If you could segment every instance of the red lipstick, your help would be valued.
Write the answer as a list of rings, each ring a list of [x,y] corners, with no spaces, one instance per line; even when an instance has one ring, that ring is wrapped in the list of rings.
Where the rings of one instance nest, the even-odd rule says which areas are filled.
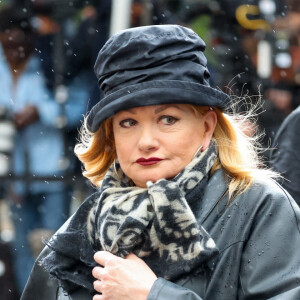
[[[146,166],[153,165],[161,161],[162,159],[155,157],[151,157],[147,159],[142,157],[140,158],[137,160],[136,159],[136,163],[137,163],[141,165]]]

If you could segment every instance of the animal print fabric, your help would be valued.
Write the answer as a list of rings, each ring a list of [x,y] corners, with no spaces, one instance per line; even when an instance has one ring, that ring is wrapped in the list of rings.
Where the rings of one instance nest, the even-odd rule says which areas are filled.
[[[144,260],[157,275],[166,279],[174,279],[199,267],[207,258],[216,254],[217,249],[213,240],[203,227],[197,221],[186,200],[185,196],[198,185],[206,186],[208,179],[208,174],[217,156],[216,145],[213,141],[208,148],[193,159],[176,177],[171,180],[162,179],[155,183],[147,182],[147,188],[135,187],[122,171],[118,163],[115,170],[112,166],[108,171],[103,181],[103,191],[98,200],[88,214],[87,227],[89,239],[95,251],[102,249],[122,257],[132,252]]]

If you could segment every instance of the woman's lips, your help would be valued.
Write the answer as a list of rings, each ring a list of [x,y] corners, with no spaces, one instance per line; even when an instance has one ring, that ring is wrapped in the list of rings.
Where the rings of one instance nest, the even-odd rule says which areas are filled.
[[[154,157],[151,157],[147,159],[145,158],[138,158],[140,159],[136,160],[136,164],[137,163],[141,165],[146,166],[153,165],[161,161],[162,159]]]

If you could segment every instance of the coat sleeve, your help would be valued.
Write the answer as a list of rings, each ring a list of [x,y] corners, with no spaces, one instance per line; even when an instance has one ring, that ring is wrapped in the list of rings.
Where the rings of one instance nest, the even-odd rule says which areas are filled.
[[[175,284],[162,278],[158,278],[153,285],[147,298],[147,300],[166,300],[164,299],[180,300],[184,299],[185,300],[200,300],[204,299],[202,298],[191,290],[185,288]]]
[[[293,300],[300,299],[300,257],[299,253],[300,245],[300,211],[295,202],[283,189],[275,184],[270,188],[273,189],[257,207],[252,221],[250,235],[244,247],[240,270],[240,287],[238,293],[238,299],[244,300],[255,299],[278,299]]]
[[[48,274],[39,263],[40,259],[49,253],[50,249],[46,246],[37,259],[34,265],[24,290],[21,296],[21,300],[31,300],[36,298],[46,300],[52,300],[56,299],[56,296],[58,288],[58,284],[56,280],[52,278]]]
[[[50,249],[46,246],[41,253],[37,259],[34,265],[24,290],[21,296],[20,300],[30,300],[34,299],[51,300],[92,300],[93,296],[85,289],[81,288],[75,291],[69,295],[66,294],[55,279],[48,274],[40,264],[40,260],[50,252]]]

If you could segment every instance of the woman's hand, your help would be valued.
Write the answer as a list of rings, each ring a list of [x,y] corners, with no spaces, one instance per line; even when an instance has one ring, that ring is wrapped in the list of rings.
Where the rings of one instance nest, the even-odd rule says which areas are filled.
[[[101,295],[95,295],[92,300],[124,300],[129,299],[140,300],[145,300],[147,297],[153,284],[157,277],[144,261],[131,253],[124,259],[105,251],[99,251],[94,256],[95,261],[103,267],[95,267],[92,272],[93,276],[97,279],[94,283],[94,289],[98,292],[103,294]]]

